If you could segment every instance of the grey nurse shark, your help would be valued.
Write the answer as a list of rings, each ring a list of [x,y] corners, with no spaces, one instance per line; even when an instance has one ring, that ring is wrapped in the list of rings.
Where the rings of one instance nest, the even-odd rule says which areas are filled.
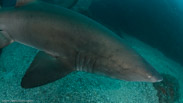
[[[131,48],[124,43],[122,39],[110,30],[93,20],[89,18],[78,13],[72,11],[68,9],[41,2],[35,1],[18,7],[3,9],[0,12],[0,47],[2,48],[15,41],[35,48],[39,49],[40,51],[36,56],[29,68],[26,72],[22,80],[21,85],[24,88],[31,88],[43,85],[57,80],[64,77],[68,74],[74,71],[83,71],[106,76],[122,80],[132,81],[153,82],[159,82],[163,79],[156,70],[149,64],[138,54]]]

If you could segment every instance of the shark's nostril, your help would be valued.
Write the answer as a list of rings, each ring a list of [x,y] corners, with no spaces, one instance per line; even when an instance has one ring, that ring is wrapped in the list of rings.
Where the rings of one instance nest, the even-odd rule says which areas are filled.
[[[163,79],[163,77],[160,77],[157,81],[157,82],[161,82]]]

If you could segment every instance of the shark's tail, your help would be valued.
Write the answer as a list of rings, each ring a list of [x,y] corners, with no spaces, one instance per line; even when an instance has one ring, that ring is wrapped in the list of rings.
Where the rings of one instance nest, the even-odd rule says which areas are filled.
[[[13,42],[14,42],[13,38],[9,36],[9,35],[6,31],[0,30],[0,45],[0,49],[5,47]],[[2,28],[0,25],[0,29]]]

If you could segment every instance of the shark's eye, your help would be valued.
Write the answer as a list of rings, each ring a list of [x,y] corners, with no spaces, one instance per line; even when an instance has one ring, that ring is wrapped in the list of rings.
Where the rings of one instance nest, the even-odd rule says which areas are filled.
[[[153,76],[148,75],[148,78],[151,78]]]

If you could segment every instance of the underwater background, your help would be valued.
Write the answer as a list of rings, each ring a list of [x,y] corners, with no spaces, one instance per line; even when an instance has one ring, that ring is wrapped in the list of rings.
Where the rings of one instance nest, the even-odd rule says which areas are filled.
[[[133,48],[151,64],[157,71],[161,73],[164,79],[162,82],[158,83],[128,82],[109,78],[93,74],[82,72],[74,72],[61,79],[47,85],[31,89],[23,89],[20,85],[21,79],[34,58],[38,50],[26,46],[18,43],[14,43],[2,49],[0,60],[0,102],[4,102],[8,103],[14,100],[20,102],[45,103],[183,103],[183,53],[183,4],[183,0],[41,0],[57,5],[64,6],[81,13],[93,19],[106,26],[123,38],[123,40]],[[8,2],[5,6],[9,6]]]

